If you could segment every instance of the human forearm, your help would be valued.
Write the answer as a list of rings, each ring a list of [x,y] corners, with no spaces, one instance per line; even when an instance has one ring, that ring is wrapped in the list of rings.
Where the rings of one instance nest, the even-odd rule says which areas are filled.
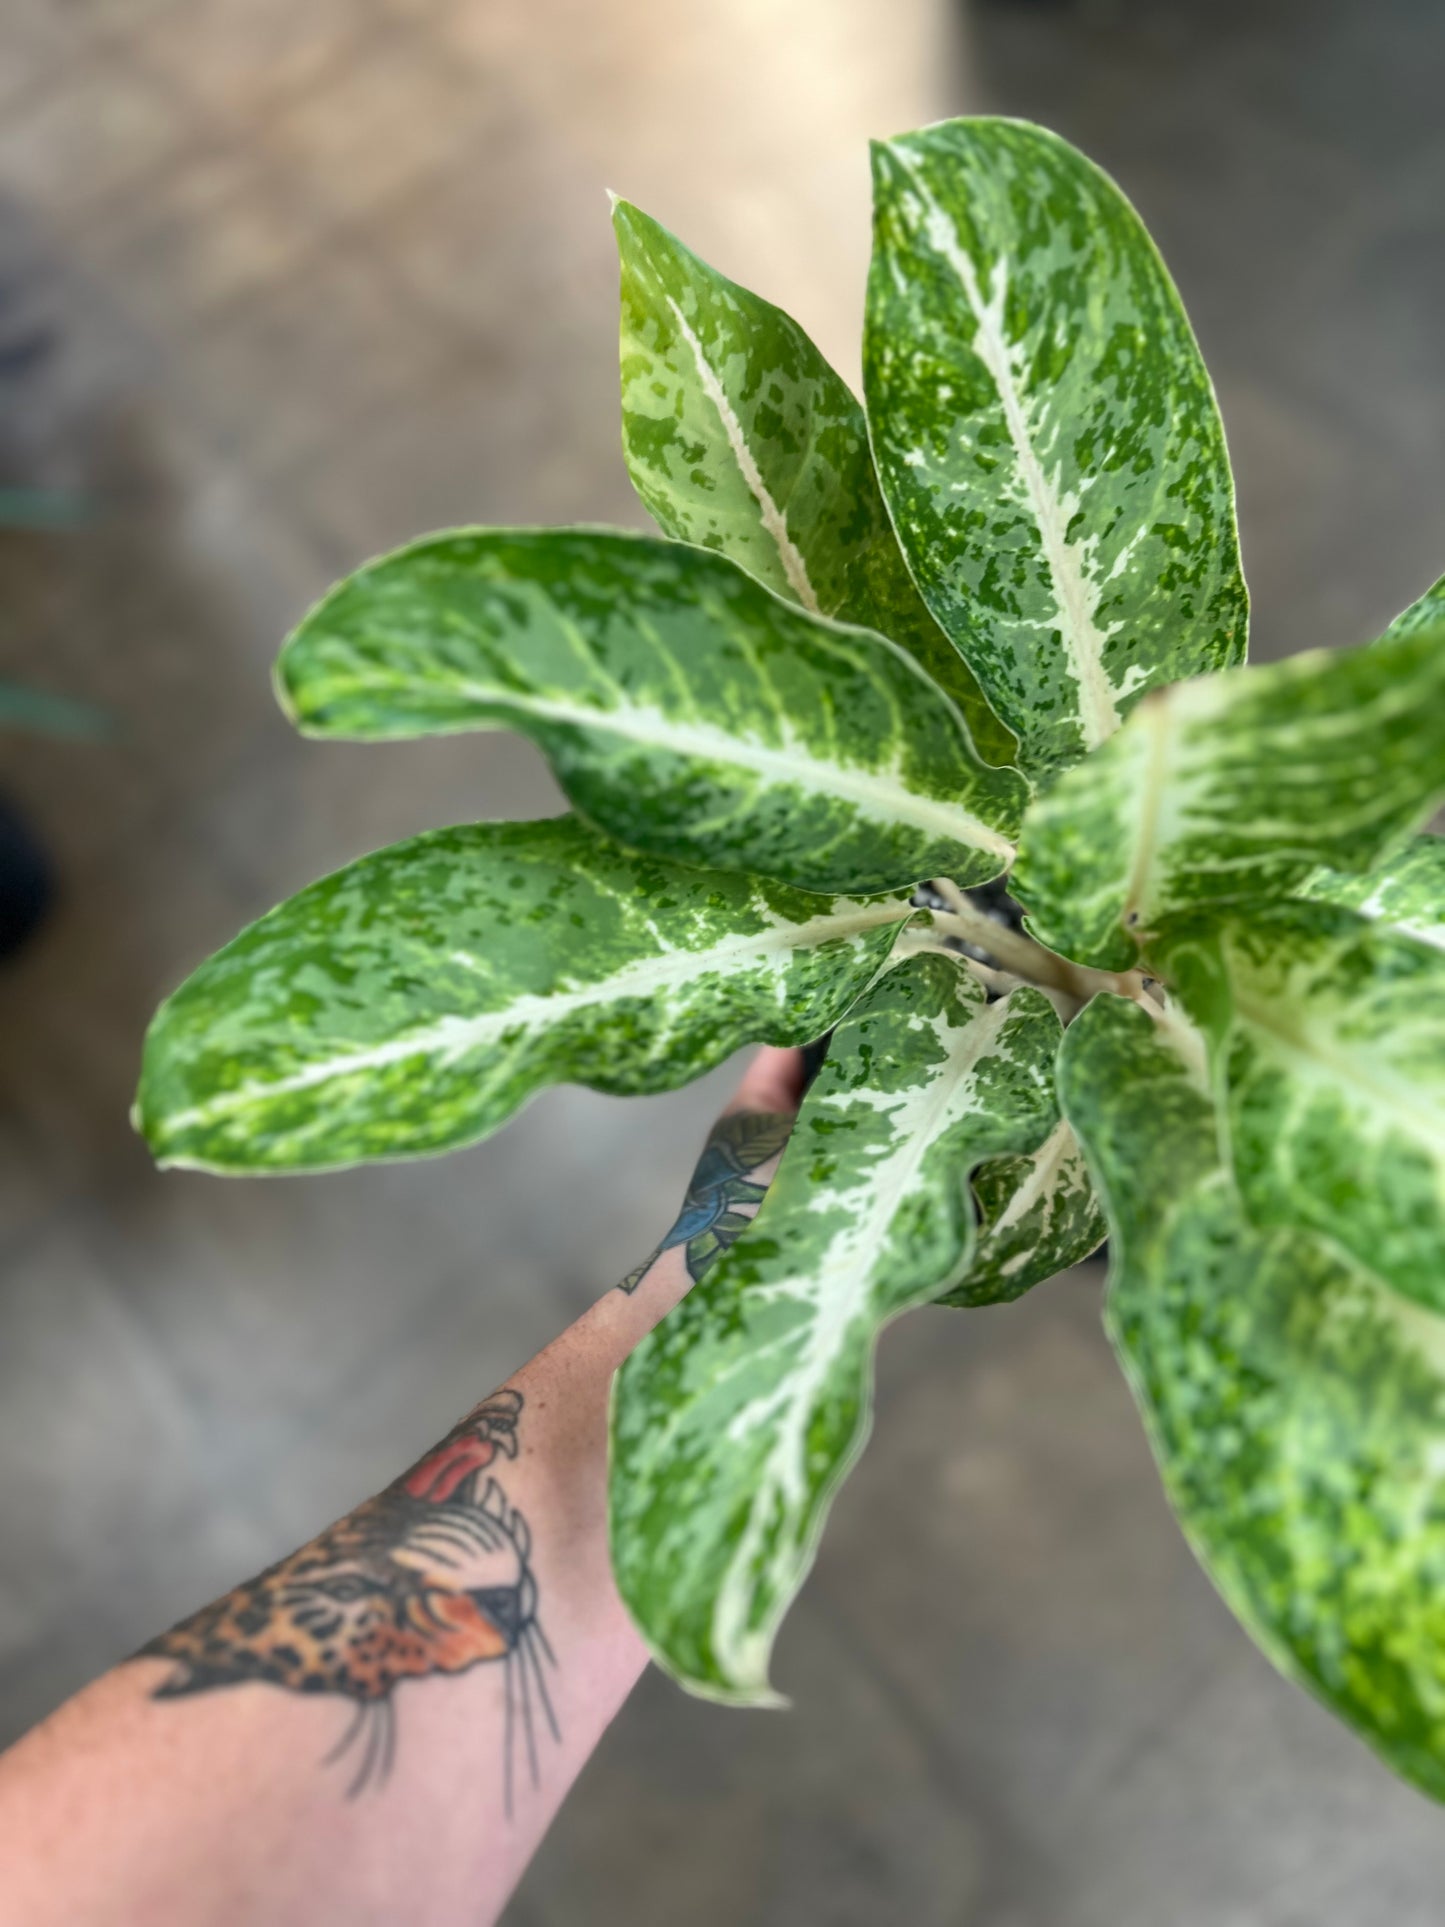
[[[754,1206],[787,1122],[757,1123],[766,1074],[741,1093],[751,1122],[725,1120],[698,1172],[717,1181],[703,1206],[697,1180],[678,1230],[705,1229],[661,1252],[631,1290],[611,1291],[399,1480],[275,1567],[185,1621],[84,1693],[0,1761],[0,1828],[8,1876],[0,1917],[16,1921],[278,1922],[332,1918],[474,1923],[495,1915],[584,1760],[640,1672],[646,1656],[610,1581],[605,1518],[606,1408],[610,1375]]]

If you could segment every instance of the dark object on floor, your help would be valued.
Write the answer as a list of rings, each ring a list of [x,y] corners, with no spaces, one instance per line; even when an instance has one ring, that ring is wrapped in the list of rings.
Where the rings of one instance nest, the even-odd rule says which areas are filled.
[[[51,864],[19,811],[0,794],[0,961],[14,954],[42,923],[54,896],[54,878]]]

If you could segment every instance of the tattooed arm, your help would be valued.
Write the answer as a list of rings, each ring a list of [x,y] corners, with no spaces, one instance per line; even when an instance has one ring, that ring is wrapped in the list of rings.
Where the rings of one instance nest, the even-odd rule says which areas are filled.
[[[381,1921],[427,1927],[494,1920],[580,1767],[637,1678],[647,1658],[610,1581],[605,1520],[606,1401],[612,1372],[749,1220],[770,1177],[799,1096],[800,1054],[763,1051],[705,1147],[678,1222],[656,1254],[467,1417],[410,1471],[301,1549],[175,1627],[76,1697],[0,1760],[0,1921],[11,1927],[84,1921],[89,1926]]]

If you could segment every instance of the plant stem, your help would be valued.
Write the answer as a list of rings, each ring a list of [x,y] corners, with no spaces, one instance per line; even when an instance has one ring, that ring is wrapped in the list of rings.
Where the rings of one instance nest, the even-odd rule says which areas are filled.
[[[986,952],[991,960],[1010,973],[1036,986],[1062,991],[1082,1004],[1099,991],[1111,991],[1137,1000],[1144,995],[1142,976],[1137,971],[1125,974],[1101,971],[1075,964],[1040,945],[1035,940],[992,919],[976,907],[960,889],[948,879],[935,879],[931,888],[950,905],[948,910],[931,912],[940,928]]]

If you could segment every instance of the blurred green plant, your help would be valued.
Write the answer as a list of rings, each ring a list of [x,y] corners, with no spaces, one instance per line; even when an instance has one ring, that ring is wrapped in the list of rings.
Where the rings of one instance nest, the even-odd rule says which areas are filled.
[[[59,737],[84,738],[105,734],[105,716],[88,704],[0,679],[0,733],[11,731]],[[85,506],[78,496],[65,491],[0,487],[0,529],[53,531],[78,527],[85,518]]]
[[[789,316],[711,270],[638,209],[619,201],[624,444],[634,482],[666,539],[599,530],[465,530],[427,538],[358,571],[305,618],[279,658],[280,701],[308,735],[372,740],[511,726],[542,747],[574,809],[554,822],[444,829],[362,859],[273,911],[200,968],[159,1011],[147,1040],[136,1117],[162,1162],[218,1171],[313,1170],[470,1144],[559,1079],[620,1093],[675,1087],[749,1041],[833,1040],[759,1217],[623,1367],[612,1401],[612,1550],[618,1585],[658,1661],[698,1693],[766,1701],[771,1643],[869,1423],[872,1349],[882,1324],[912,1305],[1007,1300],[1110,1242],[1109,1326],[1188,1538],[1258,1643],[1427,1792],[1445,1792],[1445,845],[1418,833],[1445,786],[1445,585],[1364,648],[1245,670],[1247,614],[1229,464],[1211,385],[1174,287],[1138,218],[1112,182],[1056,136],[1022,123],[965,119],[878,144],[863,409]]]
[[[104,733],[105,723],[101,714],[89,705],[14,683],[0,682],[0,731],[11,730],[54,737],[92,738]]]
[[[36,530],[70,529],[79,526],[85,518],[85,506],[81,499],[69,491],[32,488],[0,488],[0,527]]]

